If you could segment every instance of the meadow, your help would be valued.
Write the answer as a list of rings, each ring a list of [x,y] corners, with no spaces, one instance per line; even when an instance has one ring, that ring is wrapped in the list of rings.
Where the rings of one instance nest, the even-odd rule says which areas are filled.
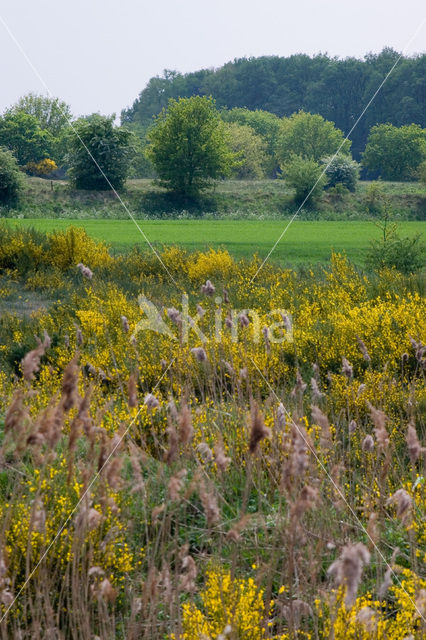
[[[264,258],[287,226],[288,220],[267,220],[263,221],[245,220],[232,221],[228,220],[157,220],[155,221],[139,221],[140,226],[153,246],[176,245],[191,251],[205,251],[209,248],[219,249],[224,247],[235,258],[248,258],[255,253]],[[362,263],[372,240],[381,238],[381,230],[371,221],[303,221],[295,220],[291,225],[272,254],[272,260],[287,265],[329,261],[332,252],[338,250],[346,253],[355,263]],[[148,251],[148,246],[145,240],[131,220],[81,220],[24,219],[17,221],[7,221],[22,228],[31,228],[43,232],[60,231],[73,226],[84,228],[90,237],[107,243],[117,250],[130,250],[135,244]],[[424,222],[404,222],[398,224],[400,234],[409,237],[423,232]]]
[[[177,245],[179,229],[167,221],[152,228],[168,230],[174,245],[160,248],[160,259],[138,246],[120,254],[76,226],[47,234],[30,228],[33,222],[3,225],[0,240],[0,422],[2,435],[0,461],[0,638],[204,640],[383,640],[424,639],[426,632],[425,336],[426,311],[423,274],[404,275],[391,267],[369,272],[338,251],[321,264],[286,267],[268,262],[253,282],[261,260],[221,249],[198,250],[214,239],[198,222],[184,223],[201,233],[189,250]],[[299,246],[320,227],[321,223],[294,223]],[[324,252],[309,245],[309,260],[325,259],[333,244],[326,237]],[[235,228],[231,224],[214,227],[223,246]],[[22,295],[45,302],[24,308],[14,305]],[[246,243],[258,246],[258,226],[252,224]],[[363,247],[347,233],[354,258]],[[264,226],[272,236],[277,227]]]

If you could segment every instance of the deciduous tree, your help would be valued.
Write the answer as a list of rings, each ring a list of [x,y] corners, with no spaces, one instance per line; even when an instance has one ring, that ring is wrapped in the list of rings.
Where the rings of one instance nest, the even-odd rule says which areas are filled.
[[[426,130],[415,124],[400,127],[396,127],[390,124],[383,124],[372,127],[370,132],[365,151],[362,158],[362,165],[375,177],[380,177],[386,180],[404,181],[416,179],[416,173],[420,165],[426,158]]]
[[[74,123],[74,129],[68,133],[68,146],[69,150],[67,161],[70,167],[69,174],[74,185],[77,189],[98,190],[108,190],[112,188],[119,190],[123,188],[129,169],[133,153],[133,134],[127,128],[114,126],[114,116],[109,117],[94,114],[87,118],[82,118]]]
[[[349,140],[345,140],[342,132],[334,126],[334,123],[326,120],[320,115],[300,111],[287,118],[283,118],[280,135],[279,142],[278,156],[282,162],[286,162],[294,155],[298,156],[318,162],[325,156],[334,154],[341,146],[340,151],[349,155],[351,143]]]
[[[236,158],[229,146],[224,126],[212,98],[195,96],[178,100],[170,99],[167,109],[163,109],[156,120],[156,124],[149,133],[147,153],[155,168],[161,184],[170,190],[185,196],[197,196],[199,192],[210,186],[214,180],[229,175]]]

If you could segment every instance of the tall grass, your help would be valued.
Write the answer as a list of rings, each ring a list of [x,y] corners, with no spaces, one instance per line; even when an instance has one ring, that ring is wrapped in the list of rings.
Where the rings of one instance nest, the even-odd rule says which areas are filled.
[[[191,312],[209,339],[185,341],[179,298],[159,269],[141,254],[111,259],[101,246],[91,245],[81,254],[78,236],[74,236],[73,256],[83,267],[70,264],[62,235],[44,249],[67,284],[65,299],[27,319],[3,313],[1,326],[3,371],[0,376],[1,469],[0,474],[0,638],[199,640],[203,638],[239,640],[284,639],[422,639],[426,632],[425,529],[425,388],[424,303],[419,294],[417,277],[406,277],[388,269],[369,279],[337,255],[328,267],[302,273],[266,266],[258,287],[249,284],[258,262],[235,263],[226,253],[190,256],[174,248],[161,257],[188,290]],[[135,329],[143,314],[131,294],[138,286],[155,301],[176,340]],[[275,343],[267,317],[273,307],[293,313],[294,342]],[[248,307],[261,313],[259,342],[252,342],[253,319]],[[4,269],[4,276],[17,278],[20,261]],[[223,321],[218,342],[212,333],[220,315]],[[238,323],[238,342],[229,340],[233,322]],[[21,350],[7,366],[17,344]]]

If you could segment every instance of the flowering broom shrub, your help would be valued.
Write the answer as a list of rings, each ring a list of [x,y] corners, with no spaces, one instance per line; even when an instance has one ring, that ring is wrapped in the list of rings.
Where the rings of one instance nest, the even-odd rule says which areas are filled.
[[[302,272],[266,265],[259,284],[250,283],[260,260],[235,262],[226,252],[190,254],[175,247],[163,250],[160,255],[187,295],[174,288],[152,260],[140,251],[113,258],[105,245],[89,240],[78,230],[47,236],[6,228],[6,240],[0,235],[1,291],[9,298],[18,287],[49,293],[52,302],[25,315],[3,307],[0,322],[0,638],[106,638],[155,639],[307,639],[419,640],[425,636],[426,485],[425,480],[425,305],[418,279],[386,269],[374,275],[363,274],[339,254],[326,266]],[[184,304],[192,320],[185,321]]]

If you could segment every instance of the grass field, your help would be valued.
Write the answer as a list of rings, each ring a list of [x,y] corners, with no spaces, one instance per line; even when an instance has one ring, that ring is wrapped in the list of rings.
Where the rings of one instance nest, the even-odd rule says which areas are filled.
[[[236,258],[251,257],[255,252],[261,257],[265,257],[289,222],[285,220],[265,221],[243,220],[236,221],[192,220],[168,221],[139,221],[140,227],[153,245],[165,245],[176,244],[191,250],[204,250],[209,247],[217,248],[224,247]],[[350,259],[357,263],[362,263],[371,241],[380,237],[380,230],[373,222],[363,221],[300,221],[296,220],[289,228],[272,254],[272,259],[283,264],[324,261],[328,260],[332,251],[346,252]],[[7,221],[8,224],[15,224],[34,228],[43,232],[64,229],[72,225],[83,227],[93,238],[105,241],[120,251],[139,243],[146,247],[146,242],[132,221],[128,220],[93,220],[21,219]],[[398,226],[399,234],[410,236],[423,232],[425,222],[401,222]]]

